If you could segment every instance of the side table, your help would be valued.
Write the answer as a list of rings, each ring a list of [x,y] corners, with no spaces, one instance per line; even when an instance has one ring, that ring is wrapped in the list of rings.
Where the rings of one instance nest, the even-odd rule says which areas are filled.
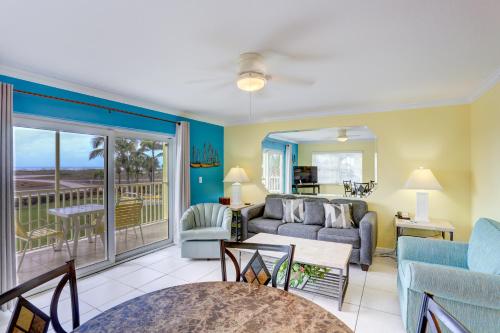
[[[455,229],[453,225],[449,221],[441,219],[432,219],[428,222],[416,222],[409,220],[402,219],[395,217],[396,234],[398,238],[403,235],[404,229],[415,229],[433,231],[440,231],[442,235],[443,239],[445,239],[445,233],[448,232],[450,241],[453,241],[454,233]]]
[[[229,207],[232,211],[233,215],[233,219],[231,228],[232,230],[231,234],[233,234],[233,230],[235,230],[235,241],[240,242],[242,237],[242,221],[241,210],[252,205],[248,204],[242,204],[240,205],[230,205]]]

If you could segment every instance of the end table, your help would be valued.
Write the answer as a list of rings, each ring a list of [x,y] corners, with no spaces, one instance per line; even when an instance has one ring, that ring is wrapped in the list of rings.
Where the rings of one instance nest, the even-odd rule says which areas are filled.
[[[240,205],[231,205],[228,207],[232,210],[233,214],[233,219],[231,229],[236,231],[235,232],[235,241],[240,242],[242,237],[242,218],[241,213],[242,209],[246,208],[251,206],[251,204],[242,204]],[[233,232],[230,233],[233,234]]]

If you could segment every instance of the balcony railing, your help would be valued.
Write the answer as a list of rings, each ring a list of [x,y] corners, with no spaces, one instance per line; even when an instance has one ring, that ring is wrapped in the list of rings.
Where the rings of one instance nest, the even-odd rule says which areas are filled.
[[[87,204],[103,204],[105,191],[103,186],[89,186],[87,187],[82,187],[59,190],[59,195],[56,195],[56,190],[33,190],[19,191],[15,193],[15,214],[16,222],[23,226],[25,230],[29,232],[34,229],[47,225],[58,225],[58,219],[49,213],[49,209],[58,207],[62,208],[71,206]],[[120,184],[114,187],[115,201],[119,201],[122,196],[136,195],[143,199],[144,203],[141,214],[141,224],[144,225],[161,222],[168,220],[168,183],[164,182],[146,182],[142,183]],[[29,250],[48,246],[48,241],[45,237],[33,241]],[[80,223],[86,219],[88,223],[96,217],[94,215],[78,217],[72,223]],[[80,238],[86,237],[89,230],[81,230]],[[19,252],[21,249],[21,245],[18,240],[15,247]],[[74,239],[74,235],[70,235],[70,240]]]

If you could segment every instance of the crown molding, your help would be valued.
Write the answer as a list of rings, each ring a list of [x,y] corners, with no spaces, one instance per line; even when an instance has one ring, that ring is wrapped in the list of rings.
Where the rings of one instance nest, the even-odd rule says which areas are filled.
[[[222,126],[224,125],[224,122],[219,119],[203,116],[189,112],[177,110],[158,104],[148,102],[138,99],[132,98],[79,84],[39,74],[0,64],[0,75],[10,76],[15,78],[62,89],[95,97],[109,100],[143,108],[168,114],[178,116]]]
[[[331,116],[365,114],[400,111],[418,109],[437,107],[462,105],[469,104],[468,100],[464,98],[458,99],[440,100],[424,103],[417,103],[399,104],[361,107],[330,109],[332,110],[320,111],[297,110],[294,115],[279,115],[246,120],[227,121],[225,126],[235,126],[273,122],[290,121],[308,118],[318,118]]]
[[[467,99],[467,100],[469,104],[474,102],[492,88],[498,83],[500,82],[500,68],[498,68],[493,74],[486,78],[483,82]]]

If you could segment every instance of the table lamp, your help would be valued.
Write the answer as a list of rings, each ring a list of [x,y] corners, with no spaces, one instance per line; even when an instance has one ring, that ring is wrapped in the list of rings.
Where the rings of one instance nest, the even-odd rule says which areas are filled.
[[[438,181],[433,174],[431,170],[420,167],[412,172],[405,185],[405,189],[412,189],[417,190],[416,197],[416,205],[415,222],[429,222],[429,190],[442,190],[442,187]]]
[[[232,182],[231,205],[242,205],[241,196],[241,183],[250,181],[246,173],[243,168],[237,166],[230,169],[228,173],[224,178],[223,182]]]

